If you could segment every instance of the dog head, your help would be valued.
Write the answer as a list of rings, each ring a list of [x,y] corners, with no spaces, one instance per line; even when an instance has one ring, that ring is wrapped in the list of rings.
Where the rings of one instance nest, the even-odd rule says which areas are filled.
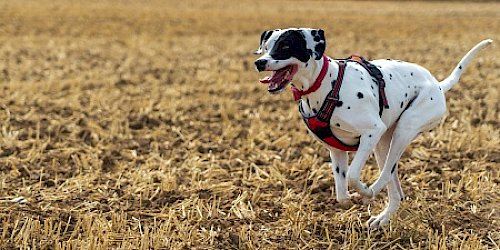
[[[271,93],[279,93],[292,81],[295,74],[308,66],[311,60],[320,60],[325,50],[326,42],[323,30],[319,29],[300,28],[300,29],[291,28],[289,29],[264,31],[261,35],[259,48],[254,54],[263,55],[255,61],[257,71],[273,71],[272,75],[260,80],[263,83],[268,84],[268,91]]]

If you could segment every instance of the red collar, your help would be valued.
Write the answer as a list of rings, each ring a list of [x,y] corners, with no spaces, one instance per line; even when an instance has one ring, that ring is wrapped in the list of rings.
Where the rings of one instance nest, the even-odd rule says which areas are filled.
[[[312,86],[308,89],[304,91],[305,90],[300,90],[294,86],[291,87],[291,88],[295,102],[296,101],[300,100],[302,96],[309,94],[319,89],[323,80],[325,76],[328,71],[329,65],[328,58],[325,54],[323,57],[323,65],[321,70],[316,80]]]

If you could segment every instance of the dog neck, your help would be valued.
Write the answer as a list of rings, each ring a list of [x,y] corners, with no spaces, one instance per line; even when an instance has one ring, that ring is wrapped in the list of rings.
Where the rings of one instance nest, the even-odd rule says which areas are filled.
[[[326,60],[322,58],[318,60],[311,60],[305,64],[305,66],[299,69],[295,77],[294,84],[296,88],[305,92],[311,89],[317,80],[321,80],[321,84],[317,90],[303,95],[303,97],[321,95],[322,90],[331,88],[330,84],[325,84],[325,80],[331,78],[332,73],[339,69],[336,66],[338,65],[330,63],[330,59]],[[327,72],[321,77],[321,72],[324,66],[324,63],[328,63],[327,68]],[[320,77],[323,79],[318,79]]]
[[[323,66],[323,58],[322,58],[318,60],[311,60],[306,63],[305,62],[305,66],[300,68],[296,74],[294,84],[298,89],[305,91],[312,87],[312,86],[318,77],[320,73]]]

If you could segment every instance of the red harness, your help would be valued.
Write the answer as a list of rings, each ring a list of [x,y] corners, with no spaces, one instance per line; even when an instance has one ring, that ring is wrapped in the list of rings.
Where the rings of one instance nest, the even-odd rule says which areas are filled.
[[[359,141],[356,145],[349,145],[344,143],[333,134],[330,126],[330,122],[333,112],[339,101],[339,95],[346,66],[348,61],[353,61],[360,64],[369,72],[371,76],[375,78],[379,87],[379,115],[381,115],[384,107],[388,109],[388,105],[384,90],[385,84],[381,72],[372,64],[363,58],[358,56],[351,56],[350,58],[338,60],[339,70],[336,81],[331,82],[333,85],[331,90],[326,97],[320,109],[316,115],[308,116],[303,112],[302,103],[299,103],[299,110],[307,126],[317,137],[330,146],[343,151],[357,151],[359,145]],[[318,77],[312,86],[308,90],[304,91],[300,90],[293,86],[292,87],[293,96],[296,101],[301,99],[301,96],[306,95],[315,91],[319,88],[328,70],[328,59],[325,55],[323,58],[323,66]]]

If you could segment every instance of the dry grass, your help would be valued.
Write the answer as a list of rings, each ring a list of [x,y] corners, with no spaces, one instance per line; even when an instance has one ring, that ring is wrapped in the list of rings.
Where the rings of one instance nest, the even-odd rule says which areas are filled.
[[[378,213],[384,205],[385,196],[381,196],[370,205],[357,204],[349,209],[341,209],[334,199],[333,182],[327,151],[307,134],[289,92],[276,97],[267,94],[252,66],[260,32],[278,27],[320,27],[326,30],[329,55],[341,57],[357,52],[371,58],[394,58],[416,62],[430,69],[439,79],[443,79],[466,51],[482,38],[491,38],[500,43],[500,3],[454,3],[293,1],[143,1],[8,1],[0,2],[0,222],[0,248],[61,249],[423,249],[497,249],[500,244],[500,163],[499,114],[500,54],[498,43],[479,55],[455,88],[448,95],[449,114],[445,122],[432,132],[419,137],[405,153],[399,168],[403,186],[408,197],[388,228],[370,232],[362,225],[369,216],[368,210]],[[372,158],[365,169],[364,180],[371,181],[378,175]]]

